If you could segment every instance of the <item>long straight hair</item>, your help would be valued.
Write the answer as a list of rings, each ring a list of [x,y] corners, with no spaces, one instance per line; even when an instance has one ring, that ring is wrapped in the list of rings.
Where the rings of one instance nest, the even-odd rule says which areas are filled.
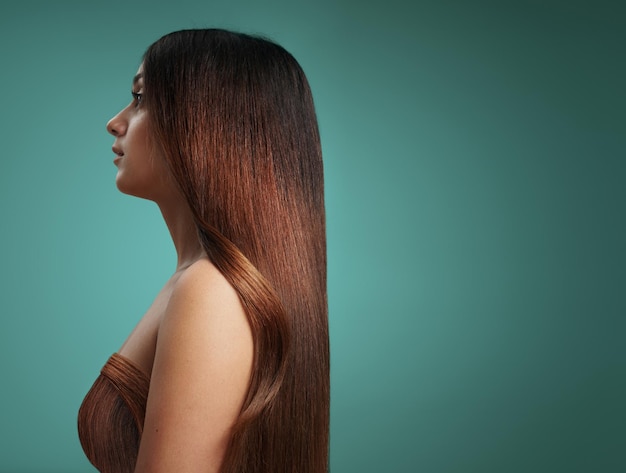
[[[217,29],[179,31],[166,35],[149,47],[144,56],[144,98],[155,143],[166,157],[170,170],[191,208],[200,240],[210,259],[238,292],[253,332],[254,356],[250,386],[223,460],[221,473],[322,473],[328,469],[329,404],[329,347],[326,278],[326,250],[322,155],[317,120],[309,84],[298,62],[282,47],[266,39]]]

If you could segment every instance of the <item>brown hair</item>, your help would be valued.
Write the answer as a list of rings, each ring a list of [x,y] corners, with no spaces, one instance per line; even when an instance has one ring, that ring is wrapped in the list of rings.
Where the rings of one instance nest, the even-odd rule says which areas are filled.
[[[156,144],[163,150],[172,173],[193,212],[199,237],[208,255],[238,293],[247,314],[254,335],[255,355],[248,393],[224,458],[221,473],[267,472],[316,473],[327,472],[329,423],[329,352],[326,283],[326,249],[322,159],[318,127],[310,88],[302,69],[290,53],[266,39],[215,29],[177,31],[163,37],[149,47],[144,56],[144,98]]]

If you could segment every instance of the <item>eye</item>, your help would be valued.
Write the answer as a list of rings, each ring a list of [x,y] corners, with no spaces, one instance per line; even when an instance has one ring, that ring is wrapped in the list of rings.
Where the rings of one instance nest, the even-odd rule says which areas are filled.
[[[141,105],[143,94],[141,93],[131,92],[132,98],[133,96],[133,101],[135,102],[135,106],[138,106],[140,103]]]

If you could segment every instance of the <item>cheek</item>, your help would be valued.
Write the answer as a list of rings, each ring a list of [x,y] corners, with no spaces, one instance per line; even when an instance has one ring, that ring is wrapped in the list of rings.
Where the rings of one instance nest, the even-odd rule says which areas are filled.
[[[129,124],[124,161],[120,166],[116,179],[116,185],[121,192],[131,195],[155,201],[168,198],[172,192],[174,187],[165,159],[151,139],[148,130],[147,117],[143,111],[137,114]]]

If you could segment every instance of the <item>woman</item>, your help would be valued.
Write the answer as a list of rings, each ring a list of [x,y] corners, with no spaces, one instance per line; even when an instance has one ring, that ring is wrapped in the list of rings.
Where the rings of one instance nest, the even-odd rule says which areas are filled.
[[[108,122],[107,129],[113,136],[118,190],[157,202],[170,232],[178,255],[177,268],[121,348],[106,363],[79,410],[79,437],[88,458],[101,472],[222,472],[320,473],[327,470],[329,415],[329,355],[326,286],[325,226],[321,150],[314,107],[306,77],[294,58],[280,46],[260,38],[219,30],[184,30],[164,36],[148,48],[133,83],[131,103]]]

